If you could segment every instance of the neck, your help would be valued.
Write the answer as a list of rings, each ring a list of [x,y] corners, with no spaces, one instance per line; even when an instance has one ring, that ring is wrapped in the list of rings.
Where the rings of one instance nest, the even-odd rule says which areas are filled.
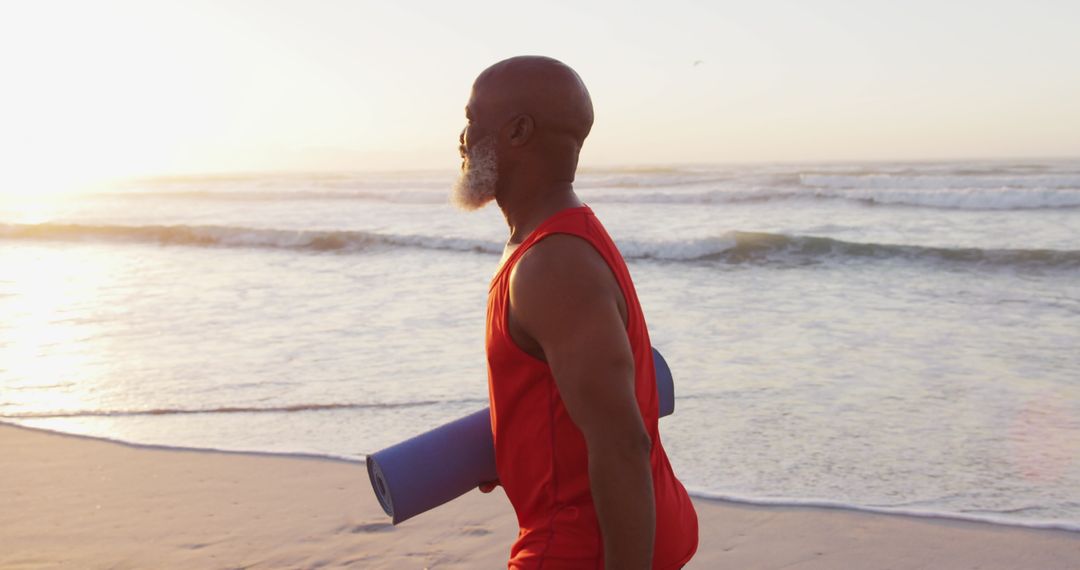
[[[505,217],[510,231],[509,244],[519,244],[548,217],[564,209],[581,206],[583,202],[576,196],[571,181],[510,181],[500,190],[497,202]]]

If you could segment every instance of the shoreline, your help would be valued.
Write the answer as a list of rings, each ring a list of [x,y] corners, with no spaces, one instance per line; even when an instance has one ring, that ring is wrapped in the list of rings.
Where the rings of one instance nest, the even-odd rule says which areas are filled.
[[[304,457],[186,449],[164,449],[5,424],[0,426],[0,490],[0,568],[104,567],[309,568],[503,568],[517,531],[516,518],[504,494],[473,492],[395,528],[378,505],[361,462],[319,456]],[[761,506],[694,498],[701,530],[698,551],[686,568],[783,568],[1080,568],[1080,533],[803,506]]]
[[[951,521],[1022,529],[1059,531],[1080,534],[1080,523],[1038,520],[1028,522],[1000,519],[990,515],[983,516],[941,511],[866,506],[823,499],[799,499],[744,497],[695,489],[687,487],[687,492],[695,502],[702,501],[729,506],[741,506],[831,510],[916,519]],[[72,433],[44,428],[25,426],[0,418],[0,429],[8,427],[60,436],[119,445],[135,449],[187,452],[201,452],[219,454],[307,460],[321,460],[362,466],[366,468],[365,459],[340,455],[300,452],[279,452],[252,450],[238,450],[139,443],[100,436]]]

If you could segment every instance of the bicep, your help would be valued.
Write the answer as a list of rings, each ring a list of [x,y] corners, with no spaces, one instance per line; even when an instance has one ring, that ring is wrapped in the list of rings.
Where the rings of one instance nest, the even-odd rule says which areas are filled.
[[[550,367],[561,397],[571,418],[589,441],[637,438],[645,431],[635,396],[635,372],[633,354],[619,307],[618,285],[603,259],[587,244],[576,238],[567,237],[521,261],[511,279],[511,308],[518,323],[540,346]]]

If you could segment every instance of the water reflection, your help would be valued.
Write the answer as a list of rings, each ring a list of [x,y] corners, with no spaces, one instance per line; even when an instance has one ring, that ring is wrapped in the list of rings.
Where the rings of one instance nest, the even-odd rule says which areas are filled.
[[[115,275],[114,257],[88,248],[67,248],[59,244],[55,247],[20,248],[0,246],[0,354],[0,415],[15,408],[21,413],[63,409],[92,409],[96,407],[94,395],[96,385],[105,380],[104,359],[98,354],[102,343],[100,323],[95,319],[101,291],[109,286]]]

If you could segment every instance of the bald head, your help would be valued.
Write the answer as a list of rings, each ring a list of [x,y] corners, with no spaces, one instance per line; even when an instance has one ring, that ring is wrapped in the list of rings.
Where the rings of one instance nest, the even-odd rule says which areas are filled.
[[[459,137],[462,160],[461,175],[452,192],[453,201],[466,209],[476,209],[495,198],[507,213],[516,208],[515,203],[549,199],[576,202],[572,187],[582,146],[592,127],[593,109],[588,91],[577,73],[558,60],[537,56],[522,56],[501,61],[484,70],[475,81],[466,110],[467,123]]]
[[[549,143],[559,146],[563,143],[571,143],[579,150],[591,129],[593,121],[593,109],[589,92],[576,72],[566,65],[554,59],[541,56],[520,56],[501,61],[484,70],[474,82],[470,110],[473,114],[482,115],[500,127],[510,121],[525,120],[532,132],[529,136],[542,144]]]

